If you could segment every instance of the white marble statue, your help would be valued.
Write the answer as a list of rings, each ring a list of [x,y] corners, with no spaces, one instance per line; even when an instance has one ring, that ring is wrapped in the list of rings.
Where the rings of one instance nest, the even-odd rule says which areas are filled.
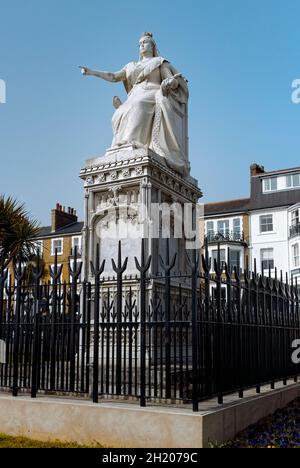
[[[151,33],[143,33],[139,42],[140,58],[139,62],[130,62],[120,71],[115,73],[92,70],[86,67],[80,67],[83,75],[95,76],[111,82],[123,81],[128,97],[123,104],[118,97],[114,97],[113,103],[116,110],[112,118],[113,134],[114,134],[112,148],[127,145],[149,148],[159,155],[164,157],[169,167],[185,176],[189,173],[187,123],[188,83],[166,59],[161,57]]]

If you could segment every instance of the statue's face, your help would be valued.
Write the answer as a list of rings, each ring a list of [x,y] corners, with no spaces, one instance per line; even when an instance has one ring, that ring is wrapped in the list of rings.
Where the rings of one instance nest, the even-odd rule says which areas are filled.
[[[139,46],[140,54],[143,55],[153,54],[153,44],[150,37],[142,37],[139,42]]]

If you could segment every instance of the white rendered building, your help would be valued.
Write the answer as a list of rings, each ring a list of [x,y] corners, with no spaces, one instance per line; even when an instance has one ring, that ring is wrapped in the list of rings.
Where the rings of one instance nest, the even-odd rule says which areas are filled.
[[[257,272],[269,275],[269,270],[274,278],[276,269],[279,278],[282,273],[285,281],[286,274],[289,281],[297,281],[300,286],[300,167],[270,172],[266,172],[262,166],[255,164],[250,167],[251,185],[251,193],[250,198],[225,202],[205,204],[205,223],[210,255],[213,259],[219,242],[222,252],[222,260],[228,261],[229,256],[234,256],[234,250],[240,250],[241,254],[240,267],[248,262],[252,271],[256,262]],[[241,237],[239,240],[237,233],[240,228]]]

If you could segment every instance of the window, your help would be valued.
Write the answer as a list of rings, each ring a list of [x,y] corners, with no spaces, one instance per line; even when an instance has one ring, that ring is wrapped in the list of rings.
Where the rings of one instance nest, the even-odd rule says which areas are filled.
[[[299,244],[296,244],[292,246],[292,256],[293,266],[294,268],[298,268],[300,265],[299,248]]]
[[[41,255],[43,254],[43,241],[41,240],[39,240],[34,243],[35,245],[34,247],[35,255],[38,255],[38,252],[40,256]]]
[[[234,240],[240,240],[241,236],[241,220],[240,218],[237,218],[233,219],[233,236]]]
[[[229,236],[229,220],[225,220],[221,221],[218,221],[217,225],[218,233],[225,237],[228,236]]]
[[[290,175],[286,177],[286,187],[289,188],[295,188],[300,187],[300,174],[293,174],[295,175]]]
[[[206,224],[206,234],[209,240],[212,240],[214,236],[214,222],[212,221],[208,221]]]
[[[292,211],[291,222],[292,226],[295,226],[299,224],[299,209]]]
[[[264,216],[260,216],[260,232],[263,233],[268,232],[272,232],[273,230],[273,215],[262,215]]]
[[[82,244],[82,240],[81,236],[77,236],[72,238],[72,253],[74,256],[75,252],[75,246],[77,249],[77,254],[80,255],[81,255]]]
[[[74,259],[71,259],[70,262],[70,266],[72,270],[75,268],[75,263]],[[78,278],[77,277],[77,282],[79,282],[80,284],[82,275],[82,269]],[[73,282],[73,278],[70,274],[69,276],[69,280],[70,284]],[[80,260],[78,261],[77,262],[77,267],[78,269],[81,263]]]
[[[242,253],[238,250],[230,249],[229,252],[229,264],[231,272],[234,271],[235,267],[237,270],[238,271],[240,271],[241,265],[240,257],[241,257],[240,253]]]
[[[212,253],[212,270],[214,270],[214,269],[215,259],[218,264],[218,250],[213,250]],[[220,249],[220,259],[221,267],[224,262],[226,262],[226,253],[225,249]]]
[[[263,190],[264,192],[277,191],[278,187],[277,181],[277,177],[272,177],[274,178],[267,178],[263,180]]]
[[[58,284],[62,282],[62,274],[61,274],[57,281],[57,285]],[[50,284],[53,284],[54,282],[52,276],[50,278]],[[53,272],[54,272],[55,266],[53,263],[51,266]],[[61,266],[61,264],[57,264],[57,267],[58,271]]]
[[[272,248],[268,248],[266,249],[261,249],[261,259],[262,271],[264,272],[265,270],[274,269],[274,252]]]
[[[63,239],[61,238],[59,239],[52,239],[51,246],[51,254],[52,256],[55,255],[55,251],[57,250],[57,255],[62,255],[63,253]]]
[[[221,287],[221,299],[222,301],[226,301],[226,296],[227,296],[226,292],[226,288],[225,287]],[[212,298],[215,302],[217,299],[217,289],[218,288],[214,287],[212,289]]]

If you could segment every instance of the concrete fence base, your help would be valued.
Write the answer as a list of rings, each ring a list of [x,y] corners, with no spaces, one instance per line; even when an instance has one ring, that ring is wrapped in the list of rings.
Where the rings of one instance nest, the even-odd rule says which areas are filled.
[[[287,386],[279,385],[276,390],[270,391],[269,387],[263,387],[260,396],[252,390],[245,392],[245,399],[239,399],[235,396],[229,396],[225,398],[223,406],[217,406],[214,399],[200,404],[200,413],[194,413],[188,408],[161,407],[149,406],[145,408],[141,408],[134,404],[122,403],[100,403],[95,405],[91,402],[40,396],[36,400],[25,396],[14,398],[6,394],[0,394],[0,432],[15,436],[24,436],[44,441],[56,440],[67,441],[74,441],[79,443],[88,444],[99,442],[108,447],[157,448],[197,448],[208,447],[210,442],[221,442],[231,439],[238,433],[250,425],[271,414],[277,409],[285,406],[300,395],[300,385],[289,382]]]

